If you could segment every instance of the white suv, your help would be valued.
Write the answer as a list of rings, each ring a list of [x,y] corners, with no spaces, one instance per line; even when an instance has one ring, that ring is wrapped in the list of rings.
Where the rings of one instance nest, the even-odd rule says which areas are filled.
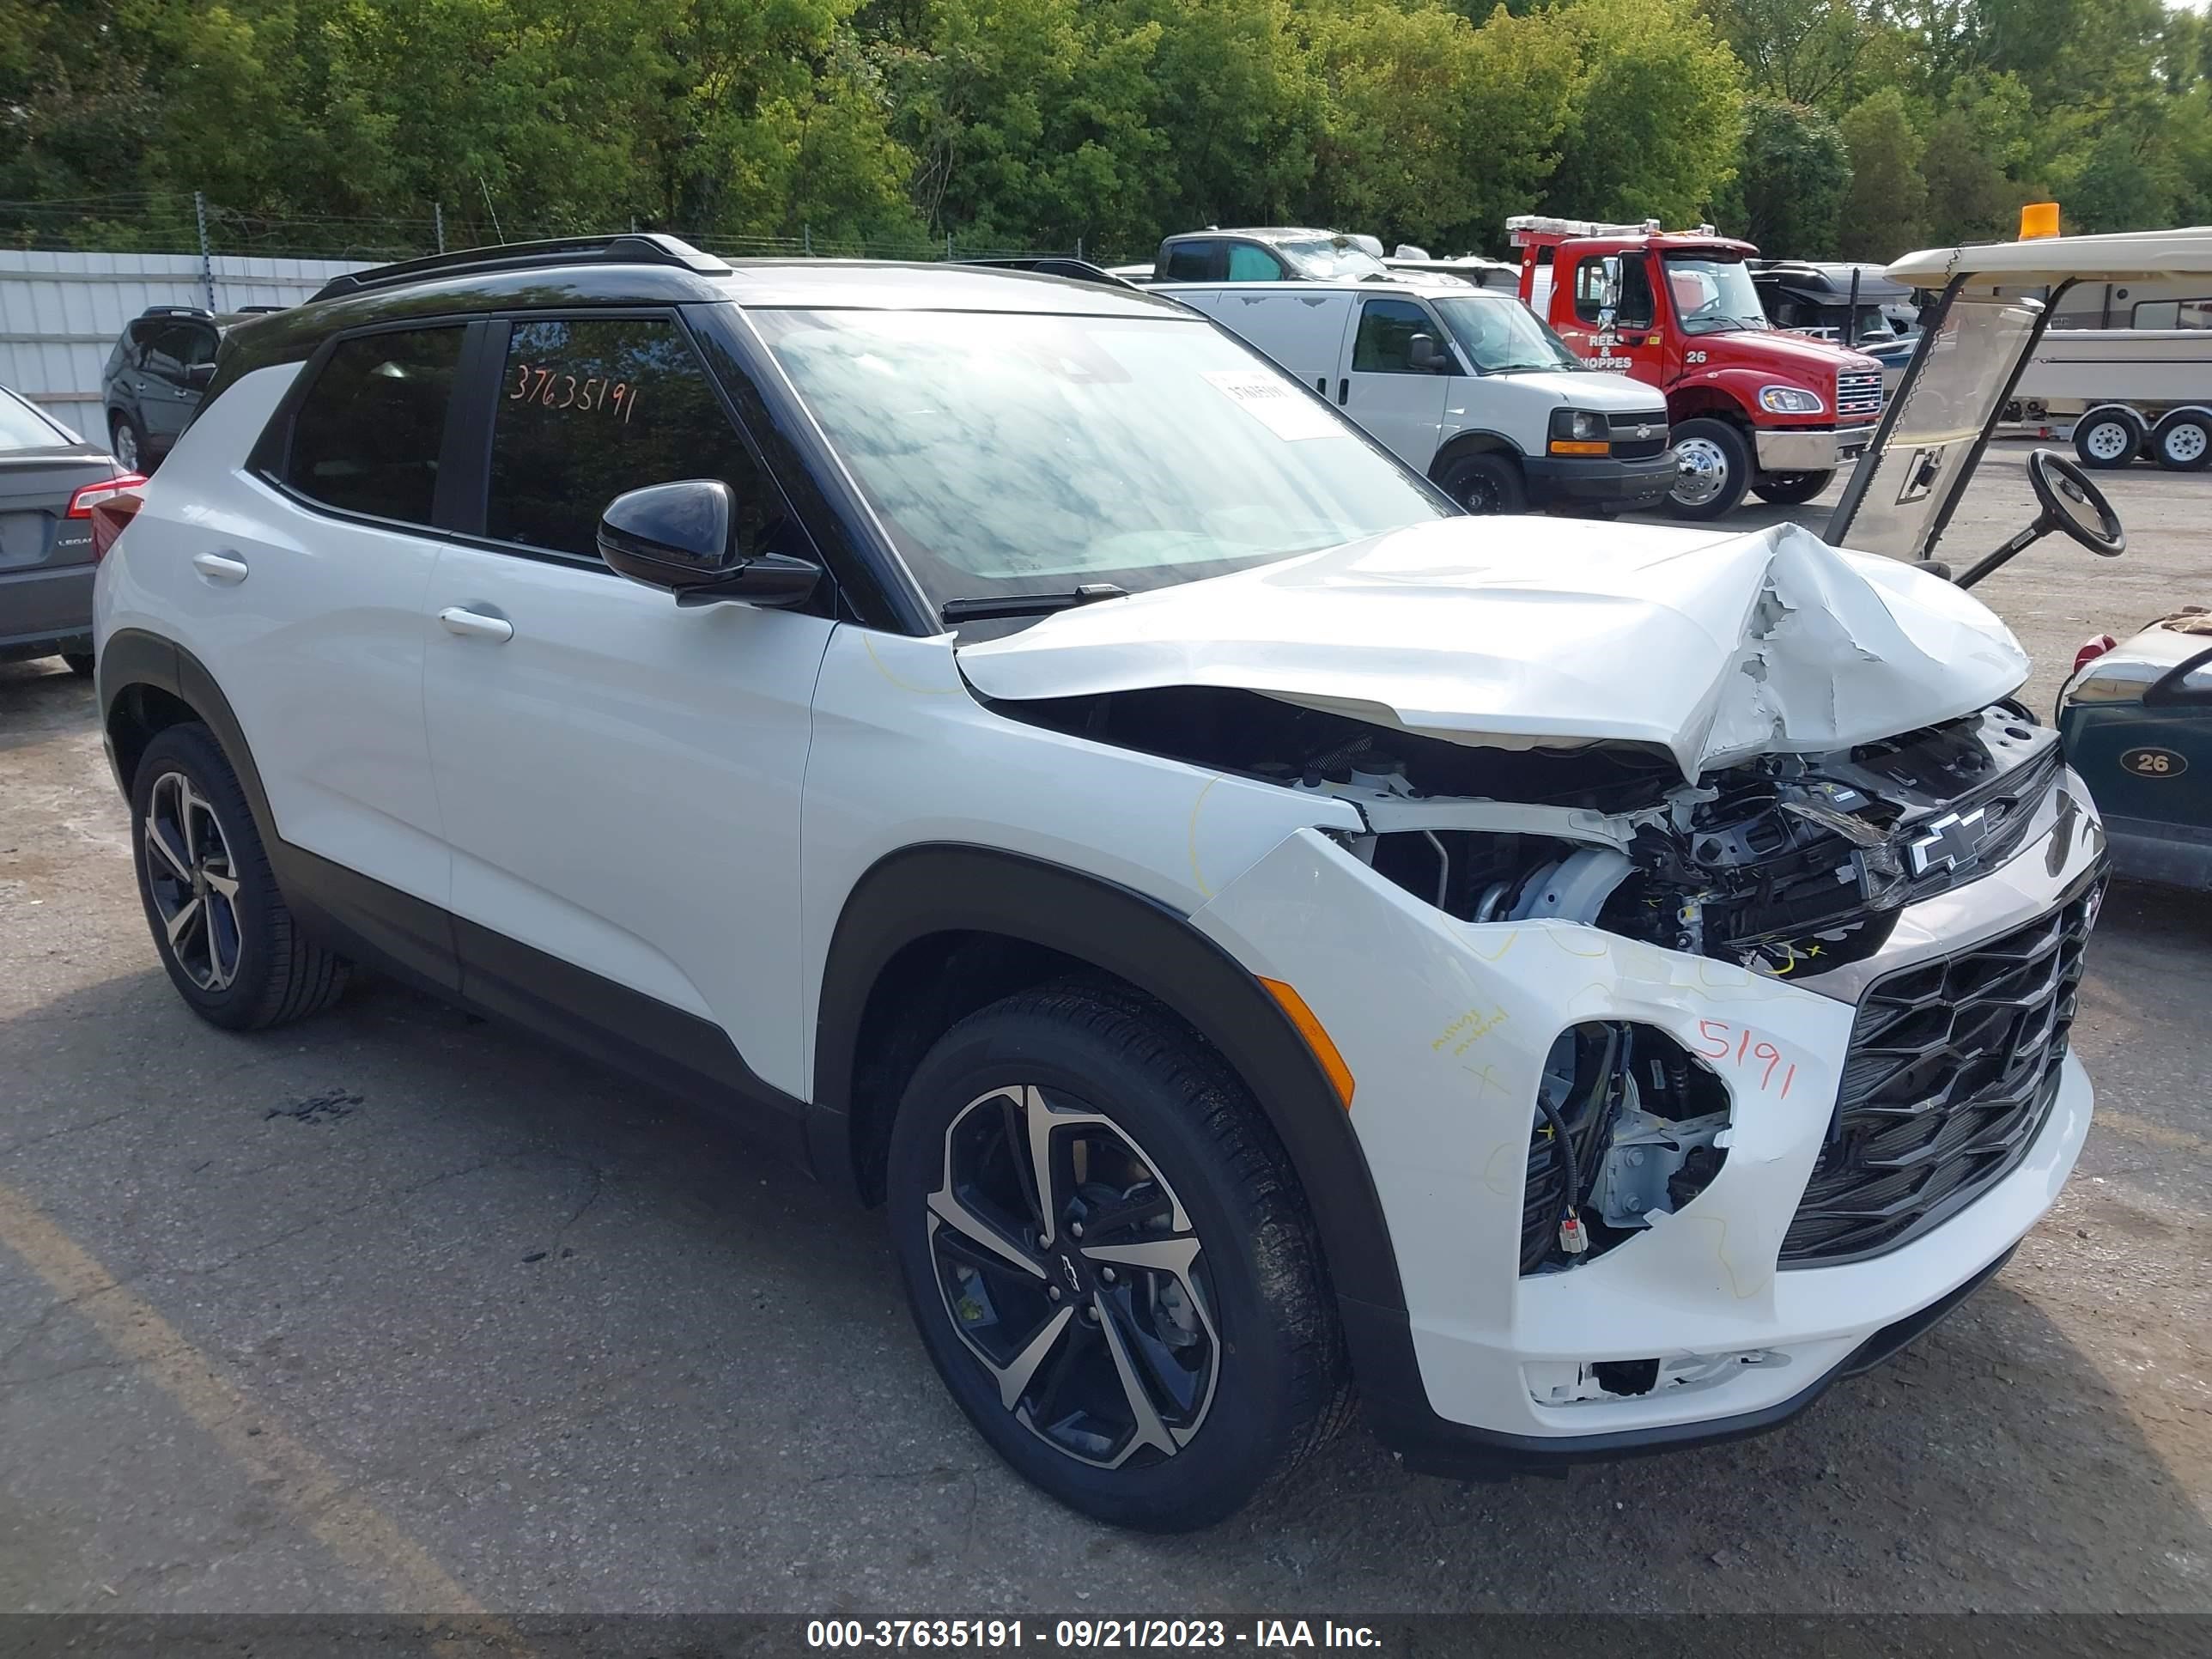
[[[1784,529],[1750,534],[1470,519],[1321,399],[1190,310],[1114,285],[938,266],[722,263],[664,239],[631,237],[471,254],[338,279],[313,303],[235,331],[201,413],[142,497],[101,509],[98,687],[155,943],[179,994],[217,1024],[258,1029],[319,1010],[372,963],[722,1109],[795,1164],[887,1209],[922,1343],[978,1431],[1027,1478],[1090,1515],[1159,1529],[1221,1518],[1340,1426],[1357,1389],[1375,1431],[1419,1468],[1497,1469],[1728,1436],[1776,1424],[1929,1324],[1991,1273],[2054,1196],[2083,1143],[2092,1095],[2065,1036],[2105,860],[2098,821],[2048,732],[2009,701],[2027,664],[2002,625],[1940,580]]]

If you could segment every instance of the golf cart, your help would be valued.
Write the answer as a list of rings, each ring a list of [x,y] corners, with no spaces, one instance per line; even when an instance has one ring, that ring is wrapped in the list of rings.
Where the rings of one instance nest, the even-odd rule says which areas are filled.
[[[1888,267],[1891,279],[1936,295],[1903,382],[1825,532],[1830,544],[1891,556],[1970,586],[2055,531],[2104,557],[2122,553],[2126,541],[2117,512],[2073,457],[2039,448],[2027,463],[2039,516],[2007,542],[1956,571],[1935,561],[1936,549],[2058,301],[2076,283],[2212,279],[2212,226],[2160,232],[2060,237],[1914,252]],[[2121,647],[2103,637],[2085,646],[2057,704],[2056,720],[2069,762],[2099,801],[2118,873],[2185,886],[2212,889],[2212,641],[2201,611],[2161,617]]]

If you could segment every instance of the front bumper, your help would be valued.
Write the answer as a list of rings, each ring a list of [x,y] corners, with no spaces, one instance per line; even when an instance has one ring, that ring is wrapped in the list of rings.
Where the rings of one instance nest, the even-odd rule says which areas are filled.
[[[1864,453],[1876,428],[1874,422],[1843,428],[1760,428],[1754,434],[1757,465],[1761,471],[1781,472],[1830,471]]]
[[[2057,1196],[2087,1135],[2093,1092],[2079,1062],[2066,1059],[2055,1103],[2019,1164],[1954,1217],[1887,1254],[1838,1266],[1778,1269],[1779,1251],[1829,1127],[1865,971],[1808,987],[1560,921],[1463,924],[1395,886],[1316,831],[1300,831],[1220,893],[1193,919],[1253,971],[1294,986],[1334,1041],[1356,1082],[1351,1111],[1400,1271],[1404,1310],[1346,1303],[1341,1310],[1371,1419],[1384,1441],[1427,1467],[1491,1467],[1601,1456],[1752,1432],[1794,1415],[1836,1378],[1895,1350],[1990,1273]],[[1565,1272],[1519,1275],[1518,1233],[1533,1104],[1544,1059],[1559,1031],[1584,1019],[1640,1021],[1710,1056],[1731,1099],[1727,1160],[1694,1200],[1618,1248]],[[1885,971],[1990,939],[2094,878],[2105,845],[2069,775],[2071,797],[2004,867],[1904,914]],[[1659,1384],[1644,1395],[1614,1395],[1587,1384],[1595,1364],[1659,1359]],[[1748,1051],[1782,1056],[1775,1066],[1734,1059]]]
[[[1654,457],[1633,459],[1596,458],[1587,459],[1531,457],[1524,462],[1531,505],[1540,507],[1561,503],[1613,507],[1623,511],[1644,511],[1660,506],[1677,478],[1677,467],[1670,451]]]

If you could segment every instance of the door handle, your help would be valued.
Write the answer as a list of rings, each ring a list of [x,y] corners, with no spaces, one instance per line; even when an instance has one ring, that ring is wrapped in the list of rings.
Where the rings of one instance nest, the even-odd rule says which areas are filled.
[[[449,607],[439,612],[439,621],[448,631],[459,636],[483,638],[503,643],[513,637],[513,624],[505,618],[459,607]]]
[[[205,551],[196,555],[190,561],[196,571],[210,580],[227,585],[234,585],[244,580],[249,574],[249,568],[246,562],[229,550]]]
[[[1340,379],[1338,390],[1337,401],[1340,407],[1348,404],[1349,383],[1348,377]]]

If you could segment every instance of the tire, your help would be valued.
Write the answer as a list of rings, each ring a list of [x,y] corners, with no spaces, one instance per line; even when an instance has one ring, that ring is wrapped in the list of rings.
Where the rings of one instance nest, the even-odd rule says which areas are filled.
[[[1480,515],[1521,514],[1526,511],[1526,489],[1521,469],[1513,457],[1495,451],[1463,455],[1448,462],[1439,471],[1435,482],[1471,514]]]
[[[2075,424],[2072,441],[2082,466],[2100,470],[2124,468],[2132,464],[2140,452],[2146,434],[2142,421],[2132,410],[2108,406],[2091,410]]]
[[[140,894],[157,951],[173,985],[195,1012],[215,1024],[234,1030],[263,1029],[304,1018],[337,1000],[350,971],[347,961],[305,938],[283,899],[237,778],[209,729],[195,722],[161,730],[147,747],[131,781],[132,842]]]
[[[82,678],[89,678],[94,673],[95,659],[91,652],[64,652],[59,653],[64,663],[73,674]]]
[[[1741,431],[1728,421],[1698,416],[1674,425],[1671,438],[1678,465],[1678,482],[1667,498],[1668,509],[1674,517],[1696,521],[1715,520],[1734,510],[1741,503],[1753,482],[1753,465],[1751,447]]]
[[[2212,465],[2212,410],[2199,406],[2170,410],[2150,432],[2147,446],[2151,457],[2163,469],[2178,471],[2197,471]]]
[[[920,1334],[950,1392],[984,1439],[1019,1474],[1062,1504],[1102,1522],[1154,1532],[1185,1531],[1223,1520],[1336,1433],[1351,1413],[1348,1370],[1310,1215],[1281,1145],[1226,1064],[1160,1008],[1133,994],[1070,982],[1013,995],[962,1021],[932,1047],[905,1091],[890,1137],[887,1190],[895,1251]],[[1044,1132],[1054,1237],[1042,1248],[1032,1129],[1048,1112],[1056,1124]],[[1157,1257],[1155,1266],[1092,1255],[1134,1247]],[[1080,1144],[1090,1180],[1074,1184],[1076,1146]]]
[[[1757,473],[1751,489],[1763,500],[1773,505],[1793,506],[1802,505],[1814,499],[1832,483],[1835,474],[1833,469],[1817,471]]]
[[[129,417],[118,414],[111,418],[111,449],[114,459],[125,472],[144,473],[147,459],[143,436]]]

